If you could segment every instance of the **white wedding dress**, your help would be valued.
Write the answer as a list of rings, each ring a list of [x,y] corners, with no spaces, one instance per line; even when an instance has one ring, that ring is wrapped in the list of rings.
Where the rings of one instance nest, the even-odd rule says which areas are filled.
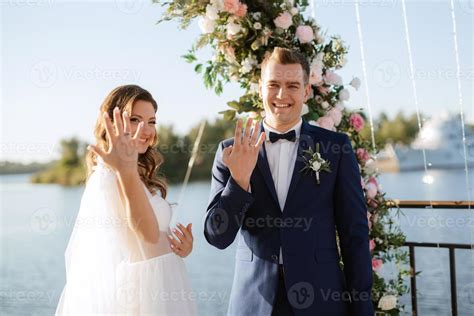
[[[100,162],[87,182],[74,228],[65,253],[67,280],[57,307],[56,315],[177,315],[181,316],[197,315],[195,297],[191,291],[183,259],[172,252],[166,237],[169,232],[169,225],[171,217],[171,208],[167,201],[157,195],[152,195],[146,190],[150,202],[158,220],[160,228],[160,238],[156,244],[150,244],[140,239],[128,226],[124,216],[125,210],[121,202],[119,190],[115,174]]]

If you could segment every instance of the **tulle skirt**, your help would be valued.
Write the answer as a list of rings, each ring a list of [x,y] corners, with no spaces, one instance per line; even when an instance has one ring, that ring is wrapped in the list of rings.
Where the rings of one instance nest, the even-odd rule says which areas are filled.
[[[110,308],[110,312],[87,313],[90,315],[133,315],[192,316],[197,314],[196,301],[196,295],[192,291],[188,280],[186,268],[182,258],[173,253],[169,253],[143,261],[133,262],[124,261],[119,264],[116,270],[116,295],[112,304],[107,304]],[[56,315],[75,315],[79,314],[84,315],[84,313],[78,311],[72,310],[72,306],[78,306],[72,301],[75,297],[68,297],[68,300],[64,299],[67,289],[66,285],[57,308]]]

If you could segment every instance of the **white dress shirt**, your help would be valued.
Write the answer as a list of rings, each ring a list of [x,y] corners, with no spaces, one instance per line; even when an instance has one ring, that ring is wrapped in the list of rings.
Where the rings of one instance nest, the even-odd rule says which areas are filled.
[[[266,140],[264,144],[267,155],[268,164],[271,172],[281,211],[283,211],[292,177],[296,161],[298,146],[298,141],[301,131],[302,121],[300,118],[300,121],[287,131],[282,133],[268,126],[264,120],[263,125],[266,135]],[[284,139],[281,139],[273,143],[269,140],[270,131],[281,135],[292,130],[295,130],[296,134],[296,141],[292,142]],[[280,247],[279,263],[282,264],[282,252]]]

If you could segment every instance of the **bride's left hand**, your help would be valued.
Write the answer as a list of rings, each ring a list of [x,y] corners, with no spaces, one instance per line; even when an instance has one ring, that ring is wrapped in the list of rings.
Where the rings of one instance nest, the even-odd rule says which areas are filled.
[[[185,227],[184,225],[178,223],[176,228],[172,229],[172,232],[176,235],[177,239],[171,235],[167,236],[170,243],[170,246],[173,252],[183,258],[189,255],[193,248],[192,222]]]

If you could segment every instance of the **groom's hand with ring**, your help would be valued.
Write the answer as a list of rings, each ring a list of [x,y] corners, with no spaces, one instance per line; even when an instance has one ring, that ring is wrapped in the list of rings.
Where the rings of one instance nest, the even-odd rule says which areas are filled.
[[[229,168],[232,177],[241,188],[248,191],[250,184],[250,177],[256,165],[259,151],[265,139],[265,132],[260,133],[260,128],[255,127],[252,133],[251,130],[253,120],[250,117],[247,121],[244,134],[242,130],[243,123],[241,119],[238,120],[235,132],[234,140],[234,144],[223,149],[223,163]]]

